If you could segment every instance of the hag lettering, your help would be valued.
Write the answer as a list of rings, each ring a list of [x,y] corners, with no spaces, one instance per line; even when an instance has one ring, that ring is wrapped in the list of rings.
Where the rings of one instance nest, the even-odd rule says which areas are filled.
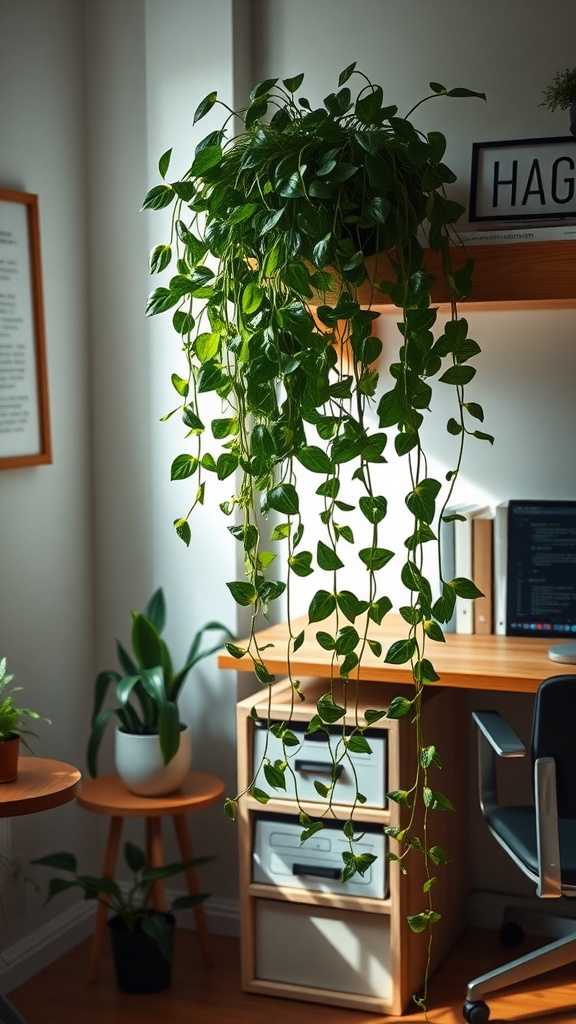
[[[518,160],[513,160],[510,169],[501,171],[500,161],[495,161],[492,194],[492,205],[495,209],[504,201],[499,198],[500,189],[505,190],[504,194],[511,207],[527,205],[532,198],[543,207],[549,202],[559,205],[563,205],[572,201],[575,191],[575,161],[567,156],[561,156],[554,160],[550,168],[542,166],[538,158],[534,158],[529,168],[521,168],[519,172]]]

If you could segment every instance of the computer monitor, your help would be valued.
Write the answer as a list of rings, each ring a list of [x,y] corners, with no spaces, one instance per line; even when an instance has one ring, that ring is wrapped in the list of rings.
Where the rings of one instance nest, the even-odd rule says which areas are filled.
[[[506,596],[506,635],[532,635],[576,640],[576,502],[569,501],[525,500],[510,500],[508,507],[507,577]]]

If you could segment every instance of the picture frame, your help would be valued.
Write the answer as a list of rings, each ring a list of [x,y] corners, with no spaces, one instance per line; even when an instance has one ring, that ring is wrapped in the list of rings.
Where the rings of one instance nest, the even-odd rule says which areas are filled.
[[[0,188],[0,469],[11,469],[52,463],[52,456],[49,411],[38,204],[38,195]]]
[[[553,222],[576,218],[576,137],[567,136],[547,138],[474,143],[472,149],[469,215],[470,222]]]

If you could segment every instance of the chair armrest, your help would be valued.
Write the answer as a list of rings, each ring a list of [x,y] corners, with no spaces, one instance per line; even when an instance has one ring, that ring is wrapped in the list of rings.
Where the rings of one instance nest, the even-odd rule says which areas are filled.
[[[498,796],[496,762],[496,755],[507,758],[524,756],[525,748],[510,725],[495,711],[478,711],[471,714],[478,728],[478,779],[480,807],[486,816],[498,807]]]
[[[508,722],[496,711],[476,711],[471,714],[478,727],[496,753],[502,757],[523,757],[526,751],[525,747]]]
[[[554,758],[549,757],[536,759],[534,766],[534,784],[536,816],[539,880],[537,891],[538,897],[547,898],[561,897],[562,892],[556,785],[556,770]]]

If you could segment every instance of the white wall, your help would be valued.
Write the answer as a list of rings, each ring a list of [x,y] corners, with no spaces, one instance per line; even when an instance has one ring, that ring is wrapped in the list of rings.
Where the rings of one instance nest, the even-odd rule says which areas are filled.
[[[416,123],[447,133],[449,161],[461,178],[459,195],[466,202],[471,142],[566,134],[564,118],[539,108],[540,96],[556,70],[572,65],[576,8],[571,0],[484,0],[408,0],[191,0],[0,0],[0,186],[39,193],[54,465],[0,473],[0,645],[32,703],[55,721],[42,731],[37,753],[72,761],[83,768],[94,671],[110,663],[115,636],[128,637],[130,607],[141,607],[154,587],[164,584],[168,602],[170,639],[177,659],[184,656],[191,632],[209,618],[236,619],[226,588],[237,553],[219,514],[196,517],[189,551],[175,536],[171,523],[186,505],[181,484],[169,485],[169,465],[184,443],[177,422],[158,422],[173,403],[169,379],[180,358],[168,317],[146,322],[147,252],[164,232],[162,215],[139,213],[143,194],[156,180],[156,164],[162,152],[174,145],[174,168],[186,166],[200,133],[191,123],[197,102],[214,87],[229,100],[242,98],[257,80],[304,71],[311,101],[334,89],[336,73],[354,59],[404,112],[421,97],[430,79],[486,91],[489,103],[437,99],[423,107]],[[571,442],[575,311],[471,313],[472,331],[483,348],[477,389],[497,444],[471,446],[462,479],[462,498],[479,487],[496,500],[512,496],[574,497],[574,456]],[[193,726],[196,766],[222,775],[234,790],[234,673],[219,671],[205,662],[188,688],[185,706]],[[73,806],[13,823],[14,844],[23,860],[47,851],[50,831],[88,860],[99,856],[103,826]],[[203,852],[219,853],[207,882],[216,899],[232,900],[236,892],[235,831],[218,809],[205,818],[199,840]],[[15,943],[59,912],[56,904],[44,909],[38,896],[27,889],[3,931],[3,944]],[[499,879],[502,865],[478,858],[474,878],[489,886]],[[391,317],[381,321],[386,359],[397,338]],[[526,723],[529,701],[512,701],[511,712]],[[435,436],[439,464],[445,457],[445,437]]]
[[[169,468],[175,457],[188,449],[179,415],[162,424],[159,419],[180,403],[170,379],[173,372],[186,373],[170,314],[149,319],[144,326],[148,342],[150,461],[152,472],[151,512],[153,520],[153,545],[149,557],[155,579],[165,585],[169,619],[168,635],[172,638],[178,662],[182,663],[191,639],[191,631],[216,618],[236,631],[236,608],[225,585],[234,566],[237,544],[226,529],[227,522],[215,506],[228,497],[229,481],[224,485],[207,480],[207,506],[198,509],[191,520],[192,539],[188,549],[176,535],[172,522],[187,512],[198,482],[169,484]],[[146,2],[147,189],[159,182],[158,160],[167,149],[173,149],[169,179],[176,180],[190,167],[195,145],[212,129],[207,120],[193,127],[193,114],[200,100],[216,87],[222,101],[232,105],[238,101],[235,93],[247,76],[251,53],[248,46],[237,46],[233,27],[235,18],[240,40],[247,26],[244,2],[221,0],[208,4],[171,0],[168,18],[166,4]],[[184,715],[192,727],[195,766],[224,778],[228,795],[235,795],[235,706],[237,698],[235,673],[217,671],[214,658],[199,664],[188,681],[182,699]],[[218,805],[198,822],[200,852],[218,855],[215,864],[202,873],[210,889],[225,898],[237,894],[237,874],[235,865],[236,831]],[[171,212],[146,212],[141,215],[147,234],[147,251],[170,237]],[[161,282],[151,277],[148,282],[149,292]],[[218,638],[208,634],[208,643]]]
[[[2,187],[38,194],[39,203],[49,391],[53,449],[53,465],[0,472],[0,653],[6,656],[27,704],[52,719],[52,727],[39,725],[35,753],[79,764],[83,762],[86,718],[93,668],[92,526],[88,359],[86,213],[84,123],[83,30],[82,7],[72,0],[2,2],[0,10],[0,177]],[[15,818],[11,828],[13,853],[23,863],[50,850],[56,839],[75,832],[78,812],[72,804],[41,816]],[[28,886],[22,886],[6,920],[1,920],[3,949],[45,919],[40,897]],[[95,831],[91,823],[84,823],[83,840],[88,848]]]
[[[148,288],[146,260],[146,227],[139,212],[141,199],[147,187],[146,46],[145,10],[141,0],[128,0],[120,5],[109,0],[97,0],[86,5],[87,157],[86,197],[88,220],[86,239],[90,285],[87,323],[90,334],[89,354],[93,403],[91,464],[94,524],[97,659],[99,667],[115,666],[113,640],[120,630],[124,640],[129,640],[130,608],[141,608],[157,584],[150,555],[153,548],[153,467],[149,457],[153,424],[150,414],[151,391],[143,310]]]

